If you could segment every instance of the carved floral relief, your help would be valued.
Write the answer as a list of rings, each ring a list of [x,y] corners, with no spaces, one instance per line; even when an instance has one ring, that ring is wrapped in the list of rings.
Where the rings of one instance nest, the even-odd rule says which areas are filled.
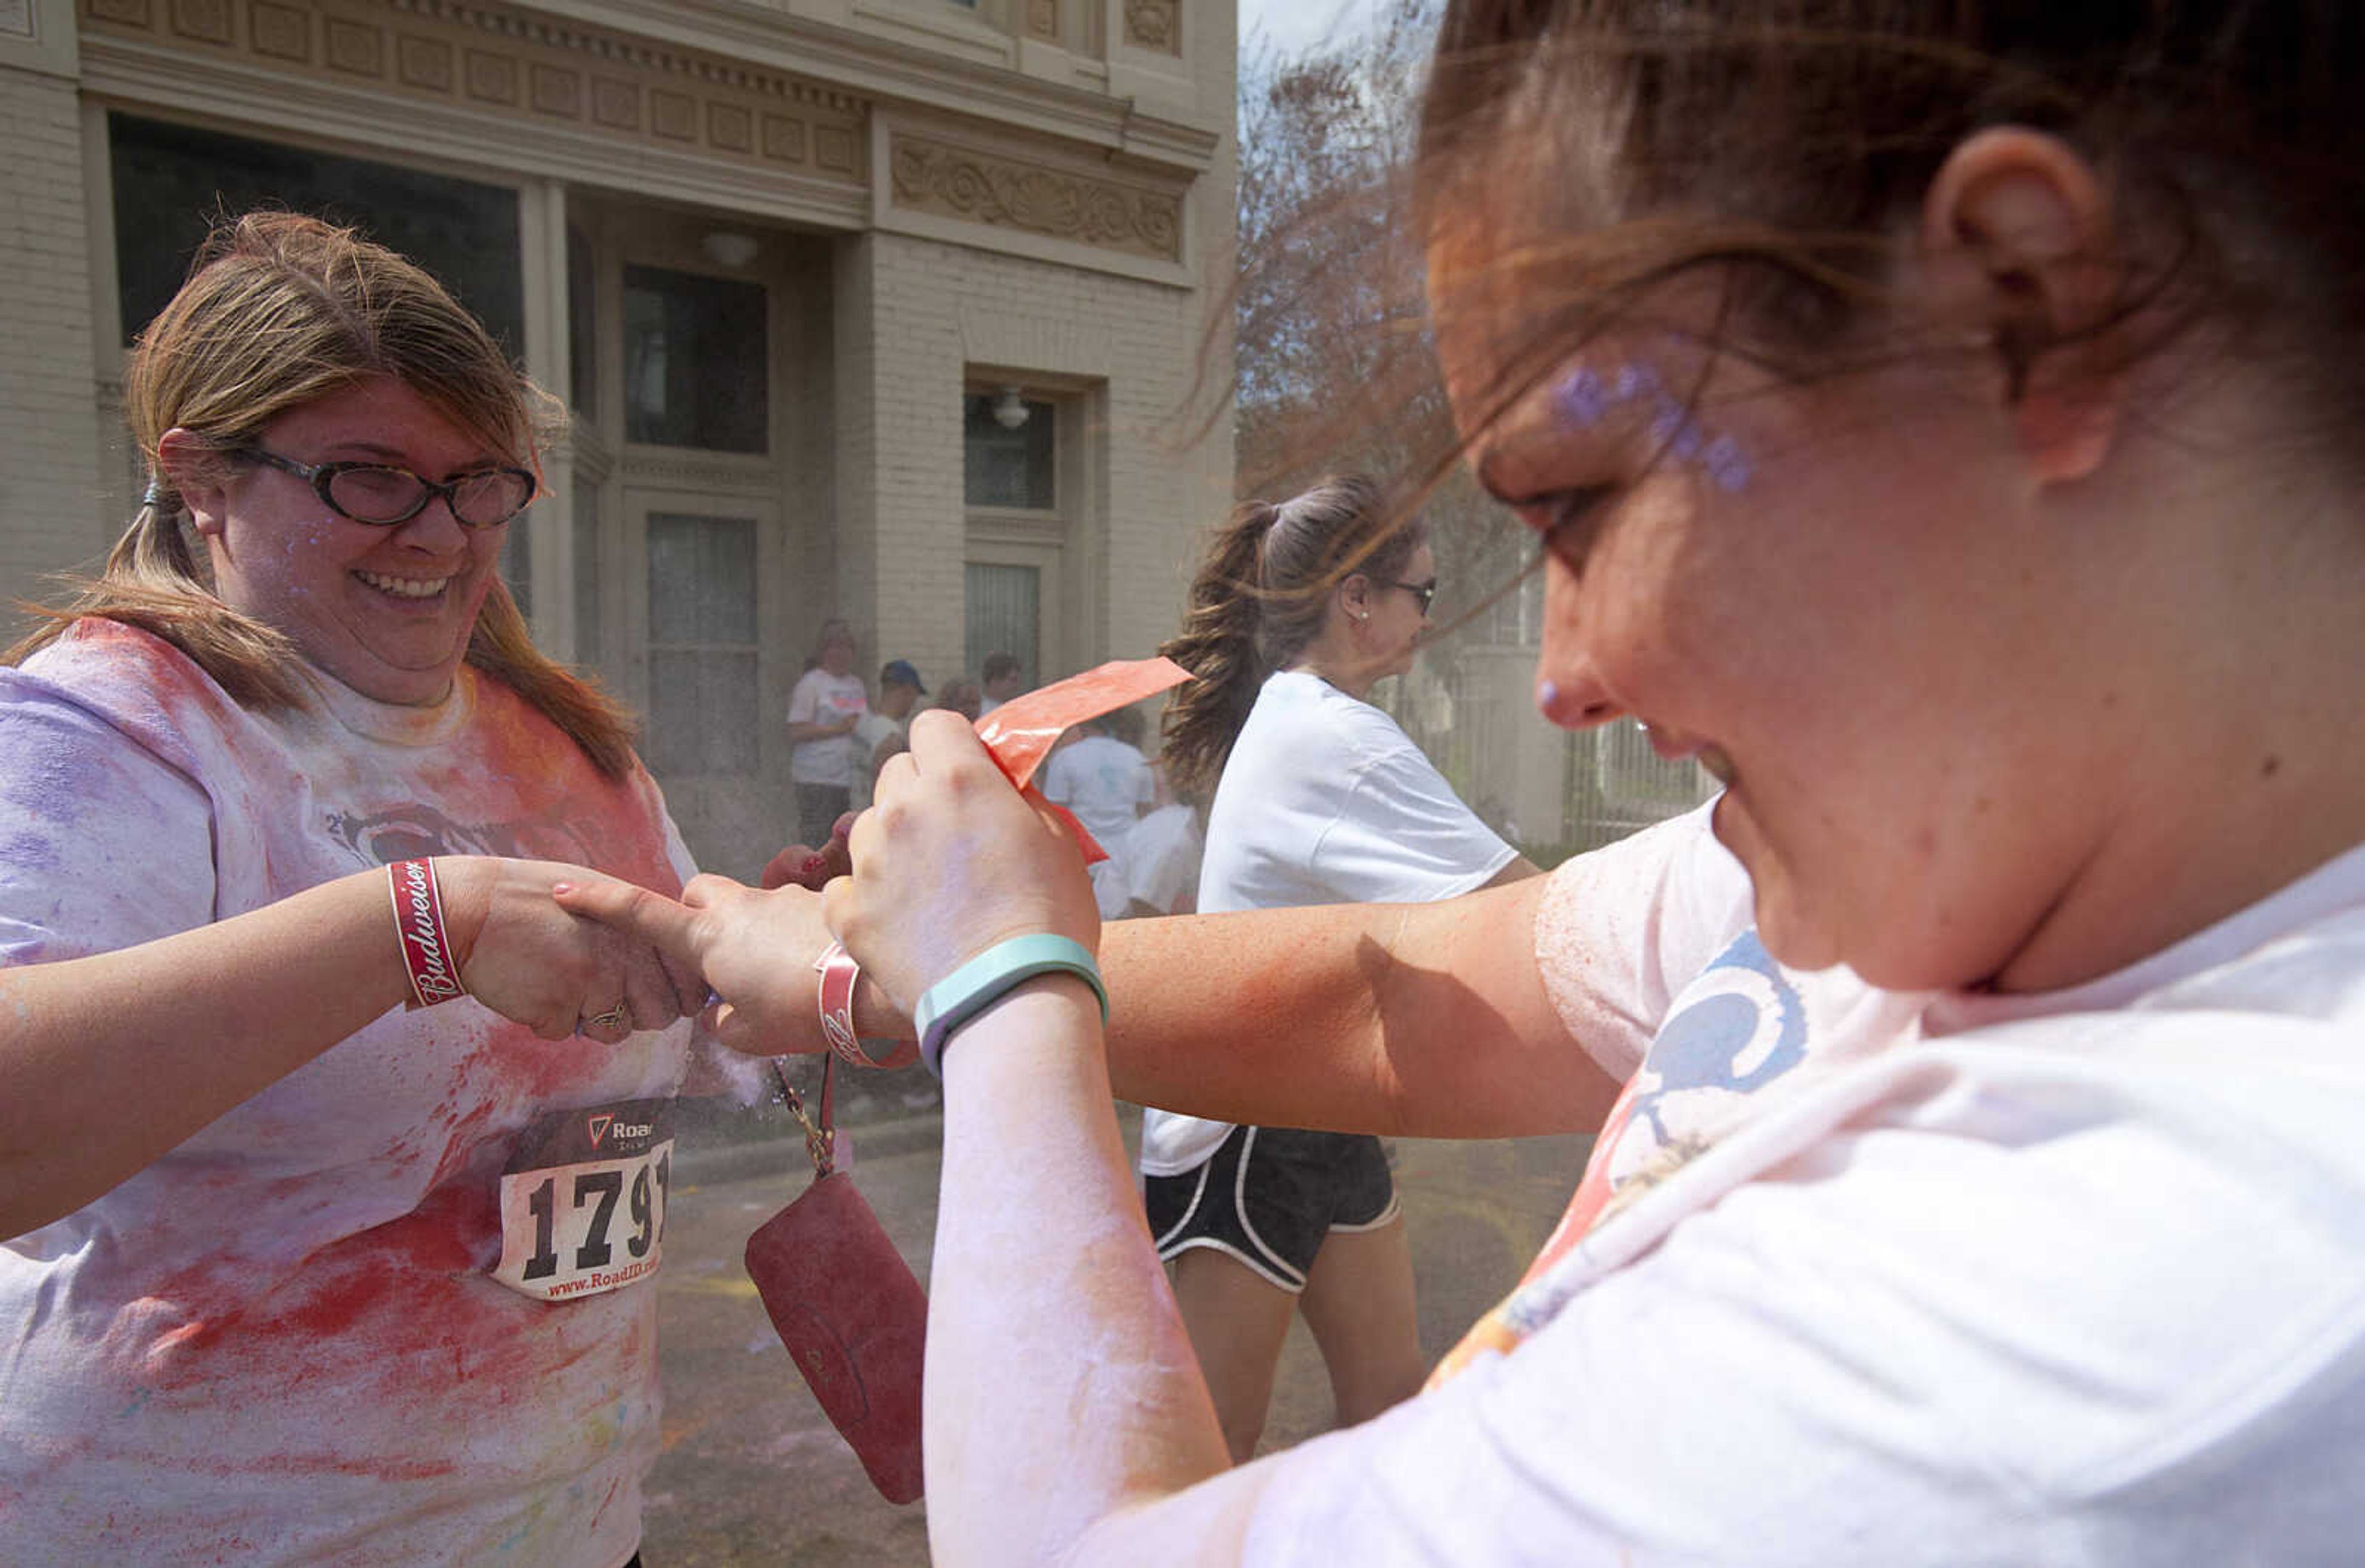
[[[1166,261],[1181,259],[1181,198],[1176,195],[1122,185],[907,137],[896,138],[890,158],[895,204],[908,209],[954,217]]]

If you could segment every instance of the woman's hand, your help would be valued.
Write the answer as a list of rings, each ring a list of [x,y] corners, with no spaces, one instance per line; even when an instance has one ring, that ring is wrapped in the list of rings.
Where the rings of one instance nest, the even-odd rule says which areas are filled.
[[[956,713],[934,711],[913,717],[910,750],[889,760],[874,787],[874,807],[858,818],[850,839],[855,874],[829,883],[822,902],[828,924],[901,1012],[909,1015],[923,992],[969,958],[1009,937],[1043,933],[1066,935],[1093,948],[1100,934],[1097,910],[1079,850],[1066,829],[1012,788],[967,722]]]
[[[660,1028],[703,1007],[707,991],[695,966],[676,959],[645,939],[573,914],[552,902],[554,886],[597,878],[600,874],[566,863],[476,857],[439,857],[435,862],[450,936],[464,985],[483,1004],[551,1040],[576,1033],[614,1045],[635,1031]]]
[[[817,850],[797,844],[783,848],[765,867],[760,876],[761,886],[768,890],[794,885],[819,893],[833,878],[852,873],[848,840],[857,813],[851,811],[842,813],[834,825],[828,843]]]
[[[820,1052],[829,1047],[819,1024],[817,959],[832,942],[817,893],[794,885],[761,891],[719,875],[701,875],[691,879],[678,902],[616,879],[594,876],[580,877],[556,895],[564,909],[656,946],[678,965],[699,971],[723,1002],[712,1021],[712,1031],[726,1047],[760,1057]],[[896,1014],[874,984],[858,991],[854,1014],[864,1036],[912,1037],[908,1016]]]

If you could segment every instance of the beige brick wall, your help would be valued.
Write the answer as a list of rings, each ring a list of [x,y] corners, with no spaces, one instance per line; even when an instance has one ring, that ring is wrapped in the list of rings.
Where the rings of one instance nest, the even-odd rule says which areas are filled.
[[[867,517],[841,506],[838,602],[876,630],[871,646],[912,657],[927,675],[958,669],[962,658],[963,567],[966,540],[959,392],[970,366],[1040,375],[1054,385],[1090,384],[1086,435],[1103,459],[1085,495],[1062,503],[1076,513],[1079,548],[1093,575],[1069,610],[1071,664],[1148,655],[1176,625],[1198,532],[1227,509],[1232,470],[1227,422],[1199,442],[1182,409],[1199,361],[1209,295],[906,237],[876,233],[849,247],[840,278],[840,309],[873,322],[873,340],[840,360],[839,440],[840,497],[867,497]],[[859,376],[846,375],[849,357],[860,358]]]
[[[41,574],[87,563],[103,545],[99,516],[100,451],[95,401],[90,263],[81,122],[74,84],[62,77],[0,67],[0,600],[41,594]]]

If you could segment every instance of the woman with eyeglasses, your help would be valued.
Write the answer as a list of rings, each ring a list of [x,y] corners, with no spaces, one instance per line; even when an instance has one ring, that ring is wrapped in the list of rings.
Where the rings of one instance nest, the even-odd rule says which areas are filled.
[[[1202,913],[1341,903],[1431,901],[1535,874],[1535,868],[1473,813],[1391,716],[1367,700],[1377,682],[1408,671],[1437,583],[1433,552],[1421,530],[1393,526],[1382,491],[1366,477],[1335,476],[1283,503],[1245,502],[1213,539],[1192,587],[1183,632],[1161,650],[1199,678],[1178,689],[1165,711],[1163,756],[1178,793],[1211,801],[1196,904]],[[1341,1426],[1364,1420],[1418,1391],[1426,1369],[1418,1338],[1410,1251],[1385,1150],[1372,1135],[1241,1126],[1151,1109],[1145,1112],[1140,1160],[1149,1220],[1235,1461],[1250,1458],[1261,1435],[1280,1354],[1293,1313],[1302,1311],[1325,1360]]]
[[[506,529],[535,496],[538,398],[477,323],[423,271],[348,232],[292,214],[255,214],[221,227],[129,358],[124,400],[151,484],[100,577],[13,651],[0,689],[0,1561],[514,1562],[617,1568],[638,1550],[641,1482],[657,1450],[654,1290],[670,1172],[667,1108],[685,1075],[702,985],[645,946],[557,913],[549,891],[587,864],[639,885],[676,890],[691,868],[618,707],[536,650],[496,569]]]

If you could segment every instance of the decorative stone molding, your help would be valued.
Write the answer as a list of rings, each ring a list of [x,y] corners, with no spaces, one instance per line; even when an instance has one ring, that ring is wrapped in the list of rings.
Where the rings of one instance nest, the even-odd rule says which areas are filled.
[[[215,43],[228,43],[231,40],[232,24],[228,0],[171,0],[173,31],[180,37]]]
[[[652,455],[638,452],[627,453],[620,466],[625,481],[649,487],[664,487],[707,492],[734,492],[777,496],[779,483],[778,470],[769,460],[750,460],[736,464],[690,457]]]
[[[1059,0],[1027,0],[1026,17],[1028,36],[1056,42],[1059,39]]]
[[[1124,40],[1128,46],[1180,57],[1182,50],[1180,0],[1124,0]]]
[[[1182,202],[1179,194],[1078,174],[898,132],[893,136],[889,155],[893,205],[913,211],[1001,227],[1165,262],[1182,260]]]
[[[256,0],[250,16],[254,51],[278,59],[307,61],[310,56],[311,17],[297,7],[267,0]]]
[[[92,39],[121,38],[170,46],[207,45],[267,69],[504,116],[573,125],[596,137],[670,146],[737,165],[793,172],[850,188],[865,185],[868,104],[856,95],[816,82],[674,46],[476,0],[80,0],[81,25]]]

